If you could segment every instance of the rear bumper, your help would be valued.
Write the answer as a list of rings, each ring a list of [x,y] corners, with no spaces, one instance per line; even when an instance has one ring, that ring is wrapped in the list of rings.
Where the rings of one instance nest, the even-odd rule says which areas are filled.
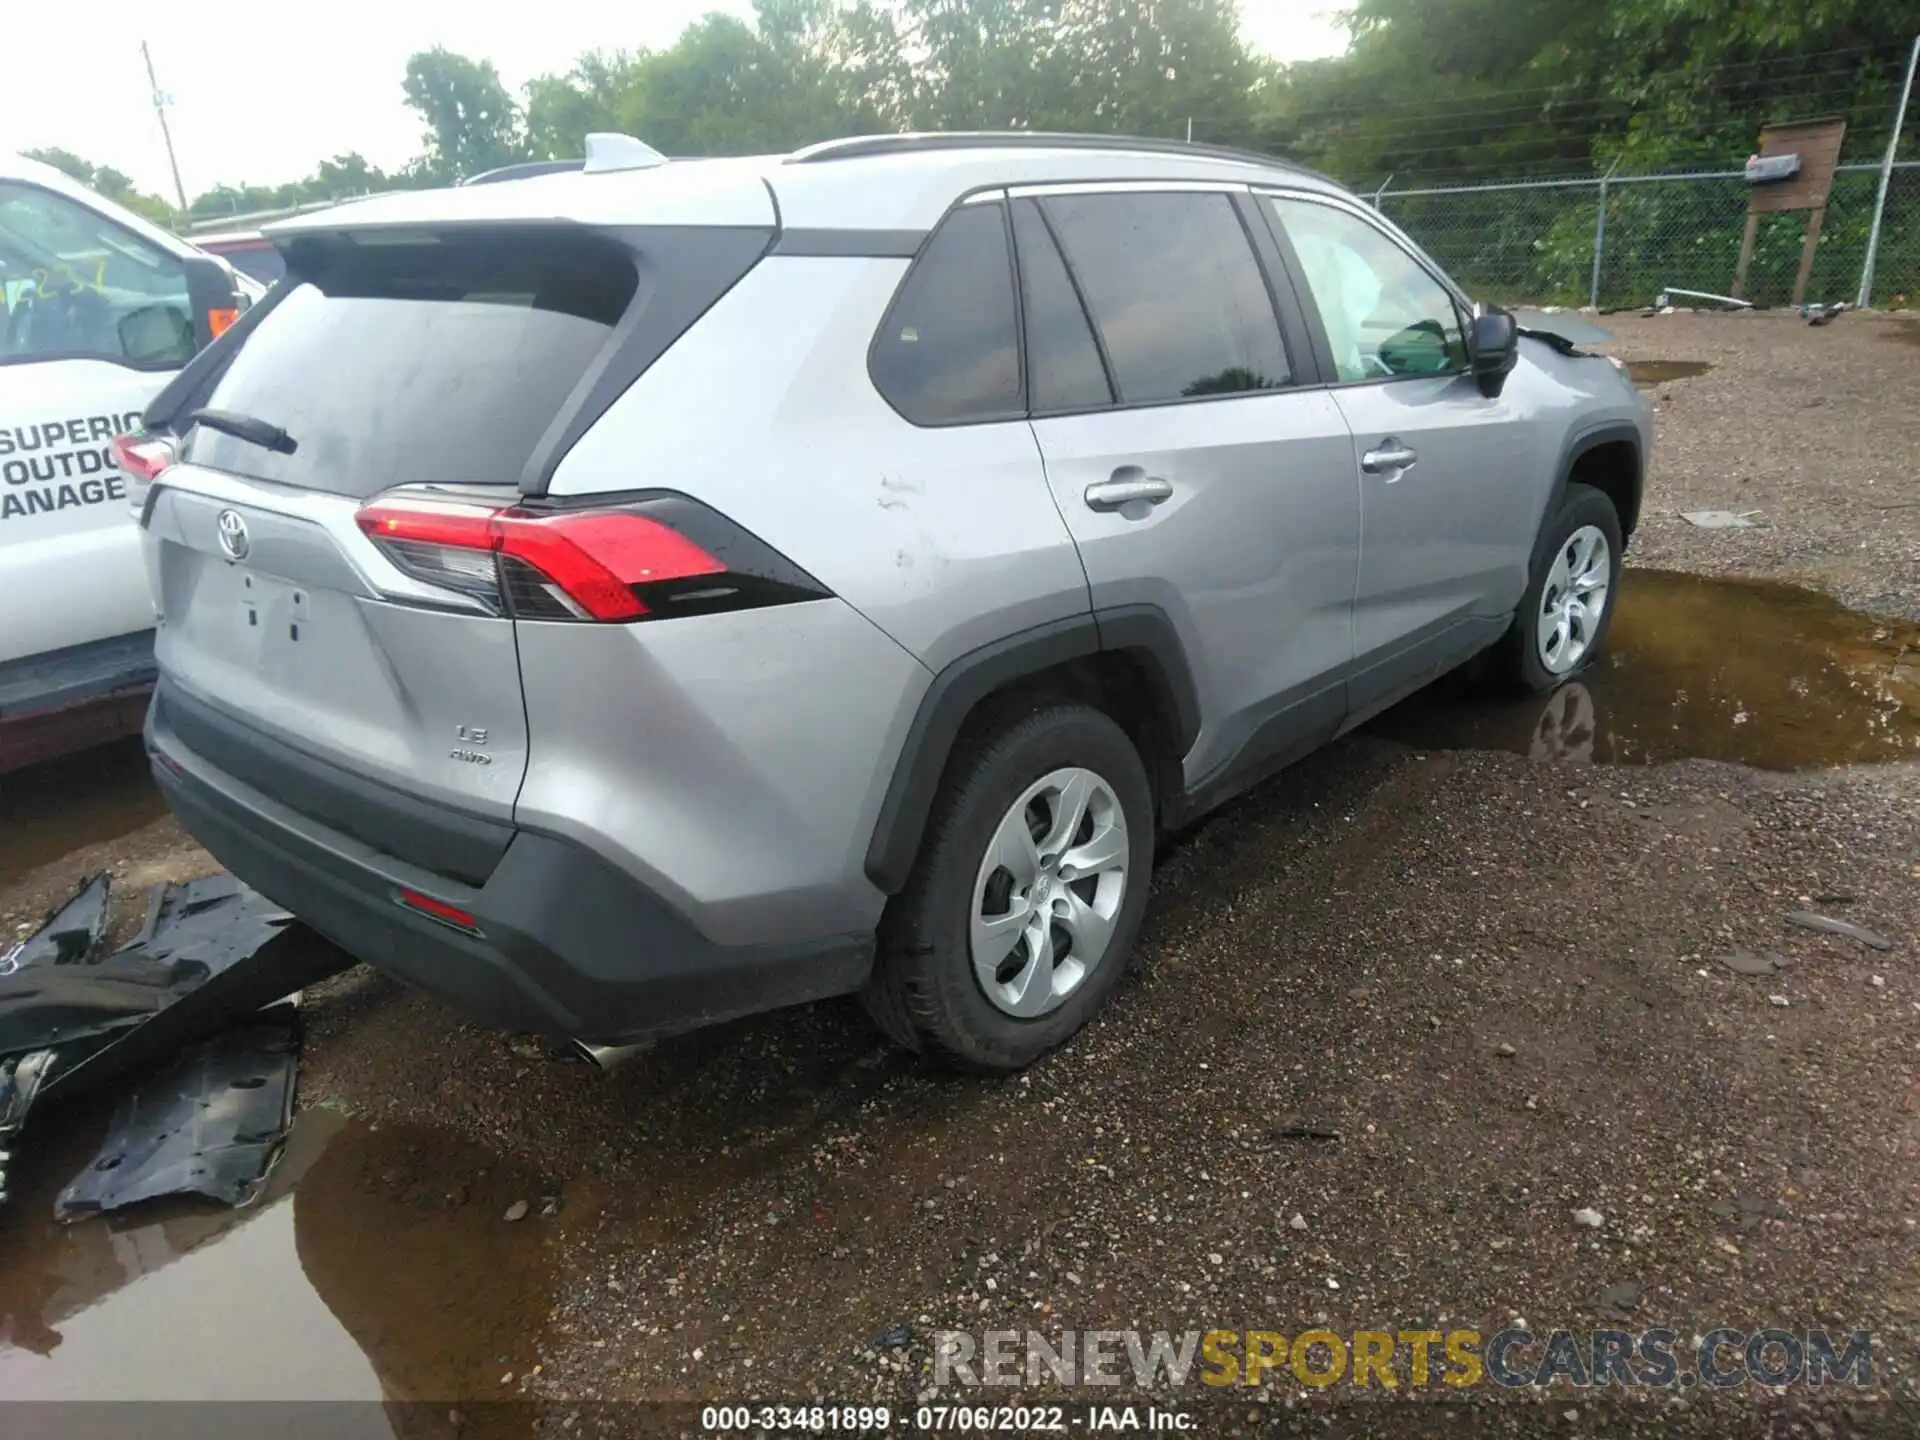
[[[360,960],[430,991],[495,1026],[616,1044],[682,1031],[744,1015],[857,990],[872,968],[873,935],[841,935],[746,947],[717,946],[658,897],[577,842],[516,830],[485,882],[473,886],[425,871],[295,812],[186,745],[167,722],[164,685],[147,722],[146,741],[157,782],[184,827],[230,870]],[[405,909],[396,898],[404,886],[472,913],[480,934],[470,935]],[[393,791],[396,820],[417,818],[420,801]]]

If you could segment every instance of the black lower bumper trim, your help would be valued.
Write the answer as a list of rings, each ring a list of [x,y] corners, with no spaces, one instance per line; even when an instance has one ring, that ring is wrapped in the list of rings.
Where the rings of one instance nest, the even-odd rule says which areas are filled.
[[[361,961],[439,995],[495,1026],[611,1044],[658,1037],[761,1011],[852,992],[865,983],[874,957],[871,933],[774,946],[730,947],[711,942],[658,897],[576,842],[518,830],[485,884],[471,887],[416,871],[284,810],[218,771],[167,731],[157,706],[146,731],[155,777],[183,826],[227,868]],[[406,909],[395,898],[402,887],[416,889],[473,914],[480,934],[471,936]]]
[[[223,714],[218,708],[187,693],[176,681],[157,687],[153,703],[157,724],[176,742],[198,756],[217,756],[222,774],[281,800],[295,812],[413,866],[469,884],[481,884],[500,861],[515,831],[511,824],[434,805],[310,755]]]

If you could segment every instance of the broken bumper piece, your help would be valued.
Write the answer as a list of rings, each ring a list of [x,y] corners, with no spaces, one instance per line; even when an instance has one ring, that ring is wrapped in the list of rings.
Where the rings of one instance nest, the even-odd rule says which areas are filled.
[[[292,1118],[297,1047],[296,1016],[292,1006],[280,1006],[254,1023],[230,1029],[187,1050],[160,1071],[144,1078],[118,1103],[109,1131],[92,1163],[59,1195],[55,1212],[64,1221],[164,1196],[195,1194],[236,1206],[252,1200],[276,1156]]]
[[[0,959],[0,1202],[5,1198],[5,1154],[33,1107],[55,1096],[117,1079],[166,1059],[351,964],[349,957],[293,921],[288,913],[227,875],[163,886],[154,894],[142,931],[132,942],[109,955],[98,955],[108,916],[109,878],[95,875],[31,937]],[[286,1094],[291,1094],[292,1038],[286,1042]],[[248,1051],[221,1051],[231,1061]]]

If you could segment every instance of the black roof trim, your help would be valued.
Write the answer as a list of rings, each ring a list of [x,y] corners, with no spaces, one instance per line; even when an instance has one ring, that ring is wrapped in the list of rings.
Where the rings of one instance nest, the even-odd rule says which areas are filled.
[[[567,159],[517,162],[476,174],[458,182],[464,186],[503,182],[584,169],[584,158]]]
[[[793,152],[783,163],[813,163],[887,155],[976,148],[1069,149],[1159,154],[1231,161],[1324,177],[1294,162],[1252,150],[1150,137],[1014,130],[990,131],[882,134],[822,142]]]

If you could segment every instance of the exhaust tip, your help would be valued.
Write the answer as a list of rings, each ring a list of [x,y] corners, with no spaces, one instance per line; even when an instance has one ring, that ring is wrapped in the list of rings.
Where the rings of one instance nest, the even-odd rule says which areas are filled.
[[[620,1045],[598,1045],[576,1039],[568,1042],[569,1058],[591,1064],[602,1073],[611,1073],[651,1047],[649,1042]]]

